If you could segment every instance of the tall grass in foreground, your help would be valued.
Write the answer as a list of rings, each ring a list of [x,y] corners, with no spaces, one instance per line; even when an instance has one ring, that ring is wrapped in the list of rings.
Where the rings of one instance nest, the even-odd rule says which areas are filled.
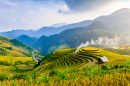
[[[62,70],[60,69],[56,70],[52,70],[46,74],[40,74],[35,72],[29,75],[29,74],[22,73],[20,74],[14,74],[12,77],[8,78],[5,73],[5,75],[0,75],[0,85],[4,85],[19,86],[34,86],[38,85],[40,86],[49,85],[56,86],[54,85],[67,86],[65,85],[76,86],[82,85],[80,86],[92,86],[96,85],[101,86],[111,86],[109,85],[116,86],[128,86],[130,83],[130,61],[126,61],[128,62],[122,62],[122,64],[118,64],[118,63],[113,65],[109,65],[105,64],[101,65],[97,65],[92,67],[80,69],[68,69]]]

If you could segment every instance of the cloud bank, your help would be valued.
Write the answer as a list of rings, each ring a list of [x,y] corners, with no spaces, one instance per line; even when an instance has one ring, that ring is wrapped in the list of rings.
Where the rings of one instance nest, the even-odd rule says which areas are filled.
[[[24,30],[31,29],[35,29],[40,28],[44,26],[49,26],[58,23],[64,23],[62,22],[70,23],[74,23],[79,22],[85,20],[90,20],[102,15],[111,13],[115,11],[124,7],[126,7],[130,8],[128,1],[130,2],[129,0],[0,0],[0,32],[3,31],[7,31],[15,29],[26,29]],[[119,1],[123,1],[119,3],[114,3]],[[113,5],[110,4],[113,3]]]

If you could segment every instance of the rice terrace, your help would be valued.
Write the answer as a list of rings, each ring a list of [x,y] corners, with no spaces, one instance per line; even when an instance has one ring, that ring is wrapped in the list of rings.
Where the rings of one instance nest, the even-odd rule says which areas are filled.
[[[130,86],[130,0],[22,0],[0,0],[0,86]]]

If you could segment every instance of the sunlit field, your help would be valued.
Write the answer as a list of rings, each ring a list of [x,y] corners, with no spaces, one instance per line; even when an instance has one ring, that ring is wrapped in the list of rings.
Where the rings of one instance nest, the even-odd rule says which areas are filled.
[[[3,61],[10,63],[11,60],[13,64],[8,66],[9,65],[1,64],[1,68],[0,79],[1,85],[11,85],[22,86],[20,85],[27,86],[29,85],[32,86],[40,85],[38,86],[51,85],[59,85],[63,86],[70,85],[75,86],[73,85],[89,86],[100,85],[98,86],[105,85],[112,85],[116,86],[125,85],[129,85],[130,75],[129,77],[130,71],[130,61],[129,56],[124,56],[119,54],[113,53],[109,51],[97,48],[92,47],[89,47],[85,48],[81,48],[76,55],[75,53],[74,53],[76,49],[67,49],[59,50],[50,55],[46,57],[40,62],[39,66],[37,66],[31,69],[29,69],[29,64],[26,64],[26,62],[30,62],[33,61],[31,57],[6,57],[6,56],[1,57],[0,62]],[[107,63],[101,64],[98,63],[98,58],[102,57],[100,56],[106,56],[109,60]],[[30,64],[34,64],[36,63],[31,62]],[[15,64],[18,62],[19,62],[19,64]],[[4,58],[8,58],[8,60],[6,59]],[[16,60],[15,58],[16,58],[18,59]],[[10,62],[9,60],[10,58]]]

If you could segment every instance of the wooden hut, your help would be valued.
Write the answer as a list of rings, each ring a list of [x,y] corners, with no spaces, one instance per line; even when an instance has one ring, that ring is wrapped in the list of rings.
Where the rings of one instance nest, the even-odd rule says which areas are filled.
[[[109,60],[104,56],[99,58],[99,63],[105,63]]]

